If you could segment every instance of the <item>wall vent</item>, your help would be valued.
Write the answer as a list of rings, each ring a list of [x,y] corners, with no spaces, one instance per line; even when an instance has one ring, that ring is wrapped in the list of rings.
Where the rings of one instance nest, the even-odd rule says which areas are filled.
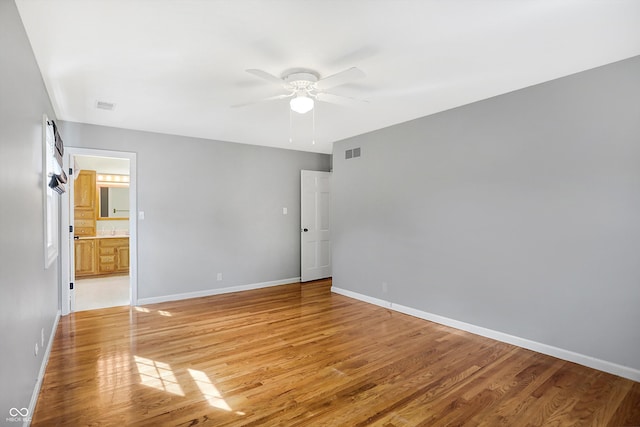
[[[99,109],[111,111],[113,111],[115,107],[115,104],[113,103],[102,101],[97,101],[96,104],[96,108]]]
[[[345,151],[345,159],[349,159],[359,157],[361,156],[361,149],[359,146],[358,148],[350,149]]]

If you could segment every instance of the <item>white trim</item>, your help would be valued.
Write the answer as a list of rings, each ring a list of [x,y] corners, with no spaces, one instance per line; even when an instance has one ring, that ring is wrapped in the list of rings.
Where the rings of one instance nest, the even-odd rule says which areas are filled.
[[[137,210],[137,153],[131,152],[71,147],[65,146],[65,170],[74,166],[68,164],[70,159],[76,156],[110,157],[115,158],[129,159],[130,184],[129,182],[130,196],[129,237],[130,263],[129,275],[130,279],[130,306],[137,305],[138,286],[137,241],[137,223],[138,219]],[[70,257],[68,234],[71,212],[70,206],[72,202],[70,201],[71,191],[64,193],[62,210],[61,227],[67,237],[62,239],[61,287],[61,314],[66,315],[71,312],[69,287],[71,272],[69,271]],[[70,180],[75,178],[69,176]]]
[[[174,301],[209,296],[228,293],[244,291],[276,286],[289,284],[300,283],[300,277],[291,278],[244,285],[240,285],[222,288],[207,289],[199,291],[155,297],[141,298],[137,301],[139,305],[153,304],[157,303]]]
[[[31,418],[35,410],[36,405],[40,392],[43,380],[50,355],[54,339],[61,314],[59,309],[56,314],[46,349],[43,355],[43,358],[36,382],[28,408],[28,416],[27,420],[23,422],[23,427],[28,427],[31,423]]]
[[[640,381],[640,370],[618,364],[542,343],[464,322],[383,300],[335,287],[331,287],[332,292],[386,308],[402,313],[478,335],[524,348],[540,353],[575,363],[636,381]]]
[[[342,295],[356,299],[382,307],[387,308],[391,308],[391,303],[387,301],[380,299],[361,294],[351,291],[339,288],[332,286],[331,291]]]
[[[69,292],[68,285],[70,282],[70,266],[73,267],[70,257],[69,226],[71,224],[73,212],[69,207],[73,198],[72,184],[73,176],[68,176],[67,191],[61,196],[61,215],[60,222],[61,226],[60,241],[60,302],[60,311],[63,316],[68,315],[71,311],[69,299]],[[70,155],[65,152],[63,159],[63,166],[66,174],[70,168],[69,161]],[[69,148],[65,147],[65,151]]]
[[[55,149],[55,137],[52,124],[50,124],[48,116],[43,113],[42,134],[42,173],[43,199],[43,215],[44,223],[43,228],[44,250],[44,266],[47,270],[58,257],[58,250],[60,233],[59,224],[59,216],[60,195],[48,187],[49,179],[49,172],[54,173],[56,161],[53,153]],[[51,234],[51,241],[49,241],[49,234]],[[60,169],[59,166],[56,171]]]

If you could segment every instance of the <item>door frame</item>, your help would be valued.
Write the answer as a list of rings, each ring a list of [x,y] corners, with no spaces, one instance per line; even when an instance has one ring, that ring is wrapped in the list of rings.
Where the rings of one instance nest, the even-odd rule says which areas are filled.
[[[65,147],[65,154],[63,158],[64,171],[68,171],[72,164],[71,160],[76,156],[110,157],[112,158],[129,159],[129,171],[130,175],[129,190],[130,215],[129,220],[129,247],[130,253],[129,288],[130,306],[136,306],[138,301],[137,282],[137,172],[136,153],[132,152],[117,151],[71,147]],[[73,224],[73,191],[72,187],[73,177],[69,176],[68,191],[63,194],[61,200],[61,236],[60,240],[61,252],[61,262],[60,305],[61,315],[69,315],[74,309],[71,303],[72,292],[69,285],[74,277],[74,264],[73,251],[71,247],[73,243],[73,236],[69,231],[69,226]]]

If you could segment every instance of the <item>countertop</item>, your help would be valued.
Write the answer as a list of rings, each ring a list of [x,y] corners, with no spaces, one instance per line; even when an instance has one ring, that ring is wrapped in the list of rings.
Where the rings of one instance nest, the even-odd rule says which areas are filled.
[[[96,239],[100,239],[119,238],[128,238],[131,236],[127,235],[104,235],[102,236],[79,236],[79,240]]]

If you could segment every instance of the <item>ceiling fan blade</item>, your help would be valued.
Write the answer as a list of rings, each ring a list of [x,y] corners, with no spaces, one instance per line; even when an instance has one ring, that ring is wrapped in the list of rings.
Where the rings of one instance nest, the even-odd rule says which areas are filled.
[[[253,75],[268,81],[275,84],[282,86],[286,85],[285,81],[265,71],[258,69],[247,69],[245,71]]]
[[[315,85],[319,90],[323,90],[341,85],[360,78],[364,77],[366,73],[355,67],[353,67],[333,75],[329,76],[318,81]]]
[[[251,105],[258,104],[274,100],[276,100],[288,98],[293,96],[295,94],[291,93],[293,94],[288,94],[278,95],[262,99],[261,100],[244,103],[232,105],[231,108],[237,108]]]
[[[355,105],[359,105],[365,103],[369,103],[369,101],[361,99],[344,96],[323,92],[317,94],[316,97],[318,101],[330,103],[335,104],[351,106]]]

